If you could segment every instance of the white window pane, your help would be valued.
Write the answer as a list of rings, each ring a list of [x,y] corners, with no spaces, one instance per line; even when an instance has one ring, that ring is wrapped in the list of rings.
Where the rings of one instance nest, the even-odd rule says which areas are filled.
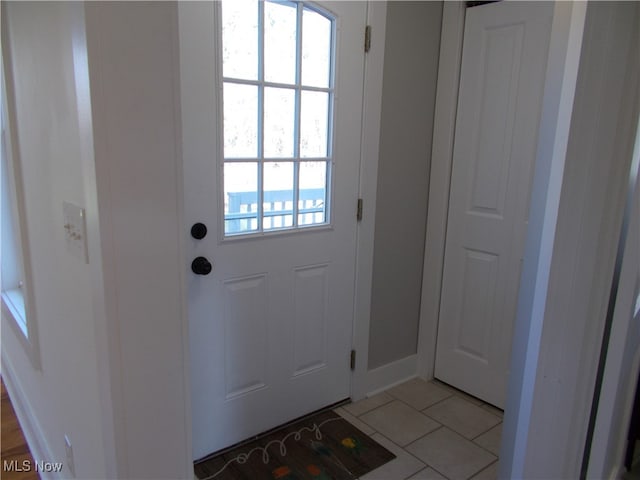
[[[326,222],[326,203],[327,190],[326,186],[327,178],[327,162],[300,162],[299,178],[298,225],[305,225],[320,224]]]
[[[224,158],[256,158],[258,153],[257,149],[258,115],[258,87],[249,85],[242,85],[225,82],[223,87],[224,93]]]
[[[231,234],[254,231],[258,229],[258,164],[254,162],[243,163],[224,163],[224,196],[225,234]]]
[[[294,176],[293,162],[265,162],[264,168],[263,227],[265,230],[290,227],[293,225],[293,206],[294,196],[293,192]]]
[[[294,84],[295,80],[296,60],[297,12],[295,3],[280,3],[264,2],[264,9],[265,20],[264,25],[264,57],[265,80],[271,82]]]
[[[301,91],[301,121],[300,144],[300,157],[327,157],[328,127],[328,117],[329,93],[321,92]]]
[[[223,0],[222,5],[222,35],[223,57],[223,75],[227,77],[254,80],[258,79],[258,0]]]
[[[329,87],[330,83],[331,50],[332,28],[332,23],[329,19],[318,13],[305,8],[303,11],[302,44],[302,84],[305,85],[319,87]]]
[[[264,157],[269,158],[276,158],[293,157],[294,151],[294,128],[295,106],[295,91],[291,89],[272,88],[266,87],[264,95]]]

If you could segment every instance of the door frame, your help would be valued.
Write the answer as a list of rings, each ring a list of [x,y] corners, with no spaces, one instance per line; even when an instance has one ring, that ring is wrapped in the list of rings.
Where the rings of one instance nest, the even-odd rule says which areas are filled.
[[[531,409],[532,392],[535,388],[538,353],[547,348],[539,342],[542,322],[532,322],[533,315],[543,316],[551,264],[549,252],[543,251],[546,244],[553,247],[565,158],[582,43],[586,4],[571,2],[557,2],[554,8],[539,134],[531,196],[532,206],[526,240],[526,246],[514,339],[523,352],[520,359],[512,355],[510,369],[512,373],[508,388],[503,438],[515,438],[517,443],[501,451],[501,475],[522,471],[526,452],[532,445],[526,443]],[[417,356],[417,375],[425,379],[434,379],[436,344],[439,318],[455,131],[466,9],[465,1],[444,2],[435,111],[427,222]],[[529,386],[527,394],[513,395],[514,385],[525,386]],[[545,199],[534,206],[536,199]]]
[[[465,21],[466,4],[462,1],[444,2],[443,11],[435,108],[428,205],[419,325],[417,360],[417,372],[420,377],[427,379],[434,379],[436,345],[444,267],[444,259],[453,156],[453,151]]]
[[[373,272],[374,239],[375,229],[377,185],[379,158],[379,142],[382,107],[382,95],[387,2],[367,1],[367,23],[371,28],[371,46],[369,52],[365,54],[362,123],[359,196],[363,201],[363,216],[357,227],[355,285],[354,310],[352,348],[357,352],[356,361],[351,380],[351,400],[356,401],[363,398],[378,389],[385,387],[397,379],[394,371],[382,376],[368,369],[368,360]],[[408,369],[409,375],[415,375],[415,364]]]

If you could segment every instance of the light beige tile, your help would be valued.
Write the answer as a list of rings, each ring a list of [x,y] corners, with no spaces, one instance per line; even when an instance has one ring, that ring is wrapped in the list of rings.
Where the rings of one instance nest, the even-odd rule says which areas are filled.
[[[436,385],[449,391],[453,394],[470,402],[476,405],[482,405],[484,402],[480,399],[477,398],[447,384],[435,379],[431,381]]]
[[[491,405],[485,403],[481,405],[481,409],[482,408],[497,416],[502,419],[504,415],[504,414],[503,410],[497,408]]]
[[[498,480],[498,462],[495,462],[474,476],[473,476],[471,480]]]
[[[425,414],[467,438],[472,439],[485,432],[502,421],[501,419],[481,408],[472,404],[465,400],[456,396],[453,396],[437,404],[424,410]]]
[[[341,416],[355,427],[367,435],[372,435],[376,431],[368,425],[349,413],[341,407],[334,410],[334,412]]]
[[[413,441],[434,430],[440,426],[437,422],[405,404],[396,400],[361,416],[360,419],[397,444],[401,446],[405,446]]]
[[[485,433],[481,435],[474,439],[474,442],[479,445],[488,450],[495,455],[499,456],[501,438],[502,430],[502,422]]]
[[[407,480],[447,480],[446,478],[431,468],[427,467],[411,477]]]
[[[391,395],[401,400],[418,410],[422,410],[452,395],[451,392],[431,382],[427,382],[419,378],[415,378],[386,391]]]
[[[384,392],[364,399],[357,402],[345,405],[342,407],[349,413],[357,417],[367,412],[392,401],[393,397]]]
[[[426,465],[380,434],[376,433],[370,437],[397,456],[396,458],[376,469],[362,476],[360,480],[396,480],[405,479],[424,468]]]
[[[495,461],[496,457],[480,447],[447,428],[443,427],[423,437],[406,447],[408,451],[451,480],[467,479]]]

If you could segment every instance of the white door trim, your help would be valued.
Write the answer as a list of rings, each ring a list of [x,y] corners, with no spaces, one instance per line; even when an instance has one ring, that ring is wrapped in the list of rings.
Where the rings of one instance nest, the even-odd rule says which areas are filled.
[[[556,234],[569,134],[571,124],[587,5],[579,2],[559,2],[555,4],[551,33],[548,63],[537,153],[532,189],[528,228],[516,319],[514,326],[511,366],[511,377],[508,383],[505,420],[503,438],[509,438],[502,445],[500,475],[517,478],[524,474],[524,462],[529,450],[536,448],[536,443],[554,443],[557,439],[530,439],[529,432],[535,390],[541,391],[536,383],[536,377],[539,359],[549,347],[541,338],[548,298],[552,256],[556,247]],[[564,412],[570,417],[572,412]]]
[[[359,224],[357,234],[356,269],[354,311],[353,347],[357,352],[355,369],[352,374],[351,397],[354,401],[362,398],[378,387],[372,386],[368,369],[368,361],[371,296],[372,283],[377,183],[381,111],[387,2],[369,1],[367,12],[367,24],[371,26],[372,36],[371,50],[365,56],[362,128],[359,198],[363,199],[364,204],[363,217]]]
[[[426,232],[418,344],[418,357],[417,372],[422,378],[431,379],[434,374],[436,344],[444,259],[454,138],[465,18],[465,2],[444,2],[435,110],[428,210]]]
[[[580,472],[608,301],[628,181],[637,114],[638,55],[632,34],[637,28],[637,5],[630,3],[584,3],[572,3],[571,20],[558,34],[569,37],[566,66],[579,65],[572,52],[572,44],[582,49],[577,84],[569,89],[575,92],[575,104],[569,112],[573,119],[569,132],[564,130],[565,116],[560,113],[554,144],[561,145],[566,142],[562,134],[568,133],[565,174],[558,208],[550,195],[544,217],[557,216],[557,229],[554,236],[553,257],[547,269],[543,254],[537,260],[537,276],[532,265],[529,280],[536,287],[524,290],[518,322],[521,334],[525,328],[539,337],[539,349],[534,341],[514,336],[514,352],[520,352],[513,369],[524,374],[510,382],[511,405],[521,405],[506,416],[502,451],[520,444],[526,452],[513,461],[511,470],[501,469],[501,476],[533,478],[578,478]],[[566,73],[562,90],[568,90],[573,76]],[[557,168],[559,162],[555,149],[551,168]],[[578,22],[581,10],[586,10],[586,21]],[[554,192],[556,178],[552,174],[549,189]],[[541,316],[526,311],[530,303]],[[507,423],[517,426],[515,438]],[[604,431],[612,429],[610,424],[602,426]],[[517,412],[521,420],[511,419]],[[544,239],[541,246],[550,245]]]

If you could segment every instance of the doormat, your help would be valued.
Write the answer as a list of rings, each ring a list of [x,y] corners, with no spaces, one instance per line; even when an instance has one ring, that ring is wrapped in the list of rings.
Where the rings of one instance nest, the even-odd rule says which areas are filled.
[[[395,458],[393,454],[356,428],[333,411],[326,411],[303,419],[264,437],[195,464],[193,468],[198,479],[203,480],[343,480],[355,479]]]

